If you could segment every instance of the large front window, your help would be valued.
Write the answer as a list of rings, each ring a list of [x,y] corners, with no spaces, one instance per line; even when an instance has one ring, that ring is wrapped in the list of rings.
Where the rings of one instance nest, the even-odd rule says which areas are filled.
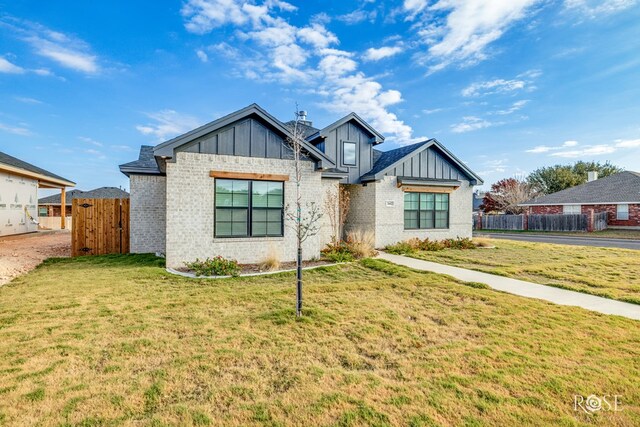
[[[425,193],[405,192],[404,197],[404,229],[445,229],[449,227],[449,194],[443,193]]]
[[[215,237],[252,237],[283,236],[283,199],[284,191],[283,182],[216,179],[215,198]]]

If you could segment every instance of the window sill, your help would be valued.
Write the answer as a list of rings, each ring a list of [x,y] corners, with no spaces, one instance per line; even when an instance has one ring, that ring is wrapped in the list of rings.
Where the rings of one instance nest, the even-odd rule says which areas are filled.
[[[268,241],[266,242],[283,241],[285,236],[275,236],[273,237],[214,237],[213,242],[216,243],[228,243],[249,242],[261,242]]]
[[[411,229],[403,229],[404,232],[426,231],[430,232],[435,231],[450,231],[450,228],[415,228]]]

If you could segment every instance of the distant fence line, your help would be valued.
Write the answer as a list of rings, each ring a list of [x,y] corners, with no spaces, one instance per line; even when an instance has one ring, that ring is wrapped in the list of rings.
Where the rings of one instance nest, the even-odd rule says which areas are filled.
[[[590,225],[590,216],[586,214],[533,214],[529,215],[493,214],[481,215],[474,222],[474,229],[524,231],[524,230],[539,231],[600,231],[607,228],[607,212],[593,213],[593,223]]]

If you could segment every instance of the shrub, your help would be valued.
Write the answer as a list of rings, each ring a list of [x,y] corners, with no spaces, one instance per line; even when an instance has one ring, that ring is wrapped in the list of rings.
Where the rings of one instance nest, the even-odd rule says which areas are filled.
[[[476,246],[471,239],[467,238],[446,239],[441,241],[431,240],[428,238],[421,240],[417,238],[414,238],[388,246],[384,249],[388,252],[396,254],[410,254],[416,251],[439,251],[445,249],[456,249],[460,250],[467,249],[475,249]]]
[[[267,254],[262,260],[259,264],[260,270],[273,271],[279,269],[281,264],[280,257],[279,253],[276,247],[271,246]]]
[[[238,262],[235,260],[226,259],[221,256],[217,256],[213,258],[208,258],[203,261],[196,259],[196,261],[189,263],[185,263],[186,267],[193,271],[196,276],[235,276],[239,275],[240,269]]]
[[[350,252],[351,252],[356,259],[371,257],[377,255],[375,248],[375,234],[371,231],[359,229],[358,230],[350,231],[347,235],[346,243]]]
[[[329,261],[336,262],[350,262],[355,260],[355,256],[353,255],[346,242],[342,241],[336,243],[328,244],[326,248],[321,251],[323,258]]]

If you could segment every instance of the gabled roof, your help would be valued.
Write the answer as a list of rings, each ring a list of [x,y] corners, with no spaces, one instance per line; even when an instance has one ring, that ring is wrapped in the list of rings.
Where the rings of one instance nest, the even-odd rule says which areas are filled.
[[[74,198],[88,198],[111,199],[118,199],[129,198],[129,193],[117,187],[101,187],[89,191],[73,190],[66,193],[66,205],[71,206]],[[61,205],[61,194],[58,193],[47,197],[40,198],[37,203],[40,205]]]
[[[376,145],[384,142],[384,136],[382,135],[370,125],[355,113],[353,112],[344,117],[322,129],[306,137],[308,141],[320,137],[327,137],[329,133],[334,129],[352,120],[358,123],[362,127],[368,131],[372,136],[372,143]]]
[[[463,172],[469,179],[477,184],[482,184],[483,180],[448,150],[438,141],[432,138],[428,140],[409,145],[392,150],[382,152],[374,149],[374,165],[371,171],[361,177],[361,181],[371,181],[381,179],[385,173],[404,161],[409,157],[429,148],[434,147],[438,149],[446,158],[451,163]]]
[[[138,160],[123,164],[119,166],[121,172],[127,176],[131,174],[160,175],[161,173],[153,152],[154,148],[153,146],[142,145],[140,149]]]
[[[67,186],[74,187],[75,183],[65,178],[50,172],[46,170],[2,152],[0,152],[0,169],[10,172],[30,177],[46,183],[62,186]]]
[[[290,136],[289,128],[258,105],[254,103],[242,109],[204,125],[184,134],[155,146],[153,152],[154,156],[163,157],[173,157],[175,149],[200,137],[251,115],[255,115],[259,117],[285,136]],[[324,167],[327,168],[334,167],[336,163],[308,142],[303,141],[304,148],[311,158],[320,162],[325,162]]]
[[[585,204],[605,204],[628,203],[640,203],[640,173],[628,171],[624,171],[554,193],[529,200],[521,204],[521,206],[544,205]]]

